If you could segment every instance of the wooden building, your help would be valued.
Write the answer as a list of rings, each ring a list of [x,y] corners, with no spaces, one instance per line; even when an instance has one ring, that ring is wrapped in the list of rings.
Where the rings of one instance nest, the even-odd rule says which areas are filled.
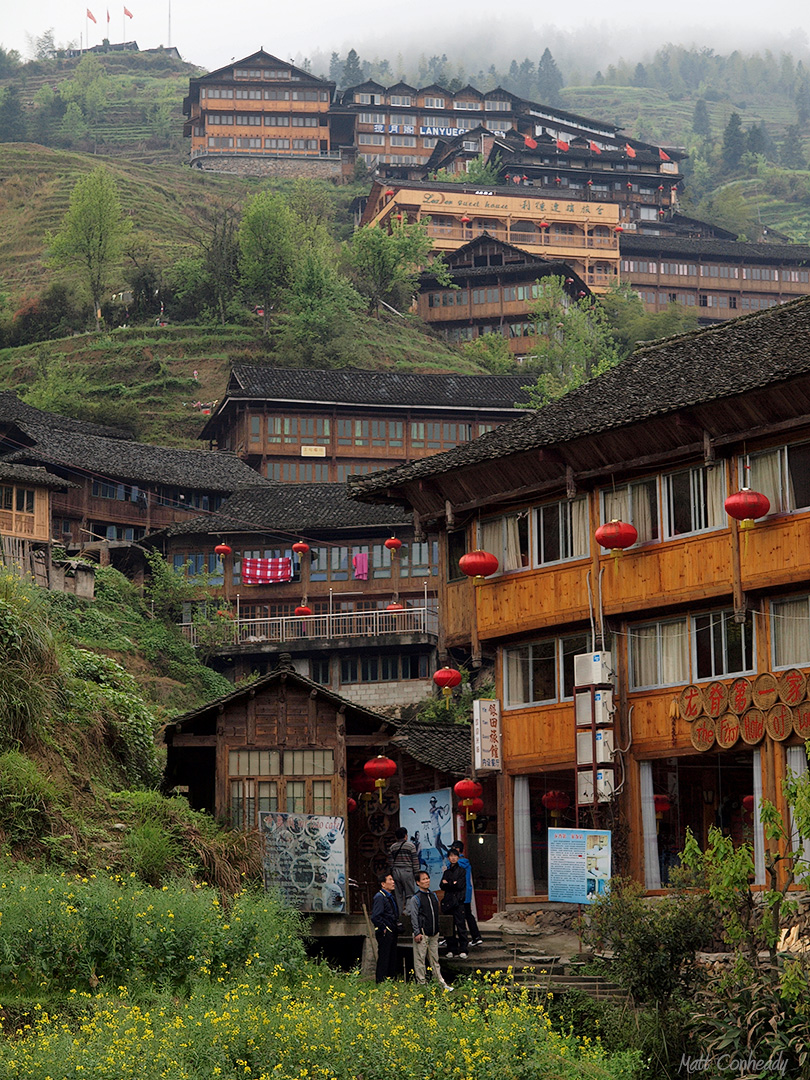
[[[530,356],[536,344],[535,323],[531,316],[540,294],[540,282],[547,277],[562,278],[567,298],[578,300],[591,292],[567,263],[537,257],[483,233],[467,244],[448,254],[445,260],[452,286],[442,285],[428,269],[420,277],[420,291],[417,296],[417,311],[420,317],[442,333],[450,342],[462,342],[493,333],[506,337],[511,352],[518,357]]]
[[[425,457],[467,441],[522,412],[514,404],[521,399],[524,376],[427,375],[394,371],[308,370],[234,365],[225,395],[199,436],[220,449],[231,451],[266,478],[288,482],[344,482],[349,475],[362,474]]]
[[[190,642],[206,651],[208,663],[233,679],[274,668],[280,653],[290,654],[293,666],[304,675],[366,707],[398,715],[431,695],[436,667],[438,543],[434,534],[415,542],[411,515],[398,508],[363,506],[348,498],[344,484],[288,483],[244,489],[227,500],[219,510],[178,523],[146,540],[162,550],[176,570],[200,575],[214,565],[208,577],[208,602],[222,613],[213,632],[209,623],[199,624],[190,605],[183,629]],[[251,584],[247,559],[277,559],[278,575],[267,583]],[[221,561],[213,551],[219,543],[230,548]],[[303,541],[309,549],[303,553],[292,548]]]
[[[183,103],[183,113],[187,117],[183,134],[191,139],[191,161],[207,156],[225,153],[254,156],[326,156],[330,149],[329,110],[336,85],[261,50],[200,77],[190,79],[189,92]]]
[[[575,656],[608,651],[603,677],[614,689],[600,707],[611,734],[603,760],[613,794],[593,811],[589,795],[580,808],[579,824],[595,819],[614,830],[614,872],[631,873],[653,890],[665,884],[689,828],[702,843],[711,825],[753,842],[758,882],[764,882],[765,840],[758,813],[764,797],[788,815],[781,784],[788,770],[806,772],[810,717],[807,689],[810,672],[810,434],[810,299],[804,299],[642,348],[616,368],[544,408],[448,453],[373,477],[350,479],[350,489],[359,499],[410,504],[420,523],[440,528],[440,654],[494,660],[502,721],[503,772],[499,774],[499,816],[506,859],[500,903],[542,899],[547,892],[546,829],[552,822],[542,797],[552,790],[565,795],[559,823],[573,825],[578,798],[575,710]],[[725,499],[746,486],[768,497],[769,512],[745,528],[725,513]],[[476,547],[496,554],[500,570],[477,587],[458,571],[458,557]],[[607,552],[594,538],[598,527],[615,519],[634,526],[638,541],[622,554]]]
[[[184,791],[194,809],[207,811],[235,829],[256,829],[259,811],[335,816],[345,819],[347,835],[347,877],[361,886],[353,891],[345,881],[349,912],[358,912],[376,888],[377,877],[387,866],[387,850],[399,825],[399,795],[447,787],[469,771],[470,733],[466,727],[435,725],[429,744],[413,732],[413,725],[400,729],[384,716],[342,696],[295,671],[283,657],[280,664],[264,677],[191,713],[179,717],[166,728],[167,757],[166,776],[168,788]],[[394,760],[398,768],[382,795],[361,795],[353,784],[367,760],[382,753]],[[353,796],[357,807],[350,813],[346,801]]]
[[[133,543],[151,531],[205,511],[215,511],[224,498],[241,487],[266,483],[233,454],[166,448],[135,442],[115,429],[71,419],[26,405],[9,392],[0,395],[0,462],[42,467],[54,481],[70,481],[59,485],[50,498],[50,520],[40,519],[37,528],[72,550],[97,541]]]

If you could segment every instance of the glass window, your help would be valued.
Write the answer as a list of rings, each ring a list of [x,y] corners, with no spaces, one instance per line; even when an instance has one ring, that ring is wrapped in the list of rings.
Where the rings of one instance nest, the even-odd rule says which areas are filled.
[[[747,614],[744,622],[736,621],[733,611],[729,610],[694,616],[693,621],[696,678],[700,679],[715,678],[753,671],[753,630],[751,616]]]
[[[288,776],[293,775],[307,776],[320,775],[331,775],[334,771],[334,754],[332,750],[308,750],[293,750],[284,752],[284,774]]]
[[[332,781],[313,781],[312,786],[312,813],[318,815],[332,815]]]
[[[336,546],[331,548],[330,555],[330,574],[331,580],[335,581],[348,580],[349,576],[349,548],[346,546]]]
[[[286,813],[306,813],[306,782],[288,780],[285,785],[286,791]]]
[[[465,576],[459,566],[459,561],[467,552],[467,541],[466,530],[460,529],[447,533],[447,552],[448,556],[447,581],[463,580]]]
[[[686,683],[689,679],[688,625],[685,619],[629,628],[630,683],[632,688],[648,687]]]
[[[771,626],[774,667],[788,667],[810,664],[810,597],[774,602],[771,607]]]
[[[328,685],[330,682],[330,663],[328,657],[317,657],[310,660],[310,677],[312,681],[317,682],[323,685]]]
[[[528,527],[529,511],[479,522],[479,544],[482,549],[492,553],[498,558],[500,572],[507,572],[521,569],[529,565],[529,531]]]
[[[504,650],[505,691],[506,707],[512,707],[556,701],[556,650],[554,641],[545,641]]]
[[[747,486],[766,495],[771,503],[770,513],[787,512],[810,507],[810,443],[802,443],[794,445],[784,446],[761,454],[751,455],[747,458],[748,476],[740,481]]]
[[[328,570],[329,548],[325,547],[311,547],[310,554],[310,581],[326,581],[328,576]]]
[[[426,541],[424,542],[413,542],[404,546],[400,551],[400,577],[425,577],[437,574],[438,562],[438,541]]]
[[[659,539],[659,525],[657,483],[655,478],[603,491],[602,496],[603,513],[602,517],[603,523],[618,520],[632,524],[638,532],[638,544]]]
[[[545,505],[536,509],[534,513],[535,529],[535,566],[571,559],[588,557],[589,549],[588,505],[586,497],[580,497],[571,501],[562,501]]]
[[[667,475],[663,478],[664,494],[666,506],[666,536],[671,537],[724,527],[727,521],[724,509],[725,487],[723,466],[718,464],[711,468],[691,468]]]

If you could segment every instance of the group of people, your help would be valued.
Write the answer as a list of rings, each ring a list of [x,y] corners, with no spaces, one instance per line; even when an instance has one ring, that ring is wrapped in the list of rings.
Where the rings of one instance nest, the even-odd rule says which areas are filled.
[[[427,980],[426,968],[428,964],[435,979],[446,990],[452,990],[443,977],[439,963],[440,913],[453,915],[454,935],[448,941],[447,956],[467,957],[467,948],[483,944],[472,908],[473,894],[471,864],[463,854],[463,843],[458,841],[447,851],[447,864],[443,870],[441,884],[443,895],[441,903],[430,887],[430,874],[420,867],[418,853],[405,828],[399,828],[390,850],[391,870],[380,879],[380,887],[373,900],[371,916],[377,943],[376,983],[396,975],[398,935],[401,929],[406,929],[401,921],[407,914],[413,939],[415,980],[423,986]]]

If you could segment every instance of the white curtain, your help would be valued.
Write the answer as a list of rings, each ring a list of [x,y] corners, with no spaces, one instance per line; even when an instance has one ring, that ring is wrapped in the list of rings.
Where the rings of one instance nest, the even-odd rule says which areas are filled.
[[[798,746],[792,746],[787,748],[786,756],[787,768],[796,778],[802,778],[808,774],[808,764],[806,744]],[[790,844],[793,850],[800,849],[801,853],[800,857],[806,863],[810,864],[810,838],[800,838],[791,808],[790,820],[791,832]]]
[[[504,518],[506,538],[501,568],[504,572],[520,569],[522,565],[521,556],[518,518],[514,516]]]
[[[648,542],[657,536],[657,493],[655,480],[631,485],[631,516],[630,520],[637,530],[639,543]]]
[[[529,648],[524,646],[505,650],[506,702],[508,706],[519,705],[530,701],[530,675]]]
[[[762,804],[762,789],[761,750],[755,750],[753,754],[753,771],[754,805],[753,817],[755,884],[764,885],[766,880],[764,831],[760,819]]]
[[[780,490],[780,458],[783,454],[783,450],[775,450],[770,452],[751,456],[748,461],[750,467],[747,471],[747,480],[743,480],[743,485],[766,495],[770,502],[770,513],[776,513],[788,508],[783,505]]]
[[[707,519],[706,524],[708,528],[719,528],[724,526],[726,522],[724,504],[726,487],[725,480],[725,466],[722,462],[704,471],[706,498]]]
[[[588,524],[588,503],[586,498],[582,497],[574,500],[570,505],[571,535],[571,557],[576,558],[586,557],[589,553],[590,535]]]
[[[668,685],[688,682],[689,676],[688,658],[689,654],[687,625],[684,620],[661,624],[661,671],[663,684]]]
[[[482,550],[490,552],[498,558],[500,571],[505,569],[504,560],[503,517],[480,522],[479,528],[480,546]]]
[[[615,520],[626,522],[630,522],[629,497],[629,493],[626,488],[622,488],[616,491],[609,490],[604,492],[603,496],[604,502],[604,521],[605,523]]]
[[[645,885],[647,889],[661,889],[661,884],[657,829],[653,788],[652,771],[652,762],[642,760],[639,764],[645,878]]]
[[[535,896],[535,887],[532,858],[529,780],[526,776],[514,777],[513,797],[514,801],[514,852],[515,858],[516,892],[519,896]]]
[[[634,628],[630,635],[630,648],[633,686],[653,686],[658,684],[659,679],[657,658],[658,654],[658,625]]]
[[[810,611],[808,607],[808,598],[804,597],[798,600],[784,601],[772,605],[772,615],[771,622],[774,645],[774,661],[776,666],[802,665],[807,663],[810,658]]]

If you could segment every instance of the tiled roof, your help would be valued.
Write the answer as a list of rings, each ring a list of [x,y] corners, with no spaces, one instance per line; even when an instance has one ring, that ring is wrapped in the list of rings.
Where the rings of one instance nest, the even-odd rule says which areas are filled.
[[[200,516],[160,531],[162,535],[217,534],[254,532],[275,532],[311,535],[319,530],[332,531],[373,527],[392,528],[411,525],[411,514],[401,509],[361,504],[349,498],[346,485],[339,483],[280,483],[262,487],[246,488],[231,496],[215,513]]]
[[[525,380],[523,376],[416,374],[393,371],[314,370],[234,365],[227,396],[293,401],[394,406],[495,409],[513,409],[516,396]]]
[[[70,482],[54,476],[42,468],[38,467],[10,463],[0,459],[0,481],[10,481],[44,487],[56,490],[64,490],[75,485]]]
[[[116,428],[73,419],[63,415],[41,410],[23,402],[11,391],[0,391],[0,423],[29,422],[73,432],[119,439],[130,439],[128,434]]]
[[[471,730],[470,725],[422,723],[412,721],[400,727],[393,741],[406,753],[418,761],[439,771],[461,776],[468,775],[471,767]]]
[[[620,246],[622,255],[651,255],[664,251],[693,258],[697,255],[757,263],[772,261],[797,265],[810,262],[810,246],[795,244],[778,244],[746,243],[718,238],[695,239],[669,235],[651,236],[624,232],[621,237]]]
[[[223,451],[188,450],[161,447],[122,439],[113,439],[74,430],[55,428],[40,422],[25,422],[16,425],[33,443],[6,455],[5,461],[32,463],[55,466],[100,477],[142,484],[157,484],[197,490],[229,493],[245,486],[272,485],[234,455]]]
[[[365,477],[350,477],[349,489],[356,498],[373,497],[397,485],[467,466],[582,438],[694,406],[766,387],[810,372],[810,297],[802,299],[640,348],[618,366],[537,411],[499,427],[462,446],[430,458]]]

